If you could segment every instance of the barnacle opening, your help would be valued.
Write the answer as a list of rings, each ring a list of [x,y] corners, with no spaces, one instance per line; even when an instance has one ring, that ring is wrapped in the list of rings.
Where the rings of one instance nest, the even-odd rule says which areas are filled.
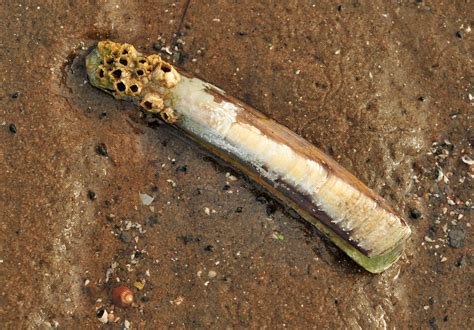
[[[149,112],[156,113],[157,113],[162,110],[164,106],[164,102],[163,100],[158,94],[154,93],[147,93],[143,98],[140,104],[143,108]]]
[[[161,118],[166,122],[172,124],[176,122],[177,120],[177,118],[172,108],[167,108],[160,112],[160,114]]]
[[[153,106],[152,102],[148,101],[144,101],[143,103],[142,101],[142,105],[146,110],[150,110],[154,107]]]
[[[112,77],[116,79],[120,79],[122,75],[122,71],[121,69],[117,69],[111,72]]]
[[[133,84],[129,86],[129,89],[132,95],[138,95],[141,91],[141,86],[137,83],[133,83]]]
[[[104,62],[109,65],[111,65],[115,62],[115,58],[113,56],[109,55],[105,57],[104,58]]]
[[[119,59],[119,63],[123,65],[124,66],[128,66],[129,62],[129,59],[125,56],[124,56]]]
[[[166,73],[169,72],[171,72],[172,68],[172,66],[171,65],[167,63],[163,63],[161,66],[161,70]]]
[[[125,83],[122,81],[118,81],[120,82],[117,82],[115,86],[116,86],[116,90],[122,93],[126,91],[127,87]]]
[[[105,76],[105,72],[104,68],[100,66],[97,70],[96,74],[99,79],[103,79]]]

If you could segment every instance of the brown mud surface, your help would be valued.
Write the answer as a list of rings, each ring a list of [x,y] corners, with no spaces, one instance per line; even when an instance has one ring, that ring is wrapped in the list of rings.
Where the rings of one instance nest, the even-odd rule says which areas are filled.
[[[263,328],[472,328],[472,191],[473,165],[467,164],[473,156],[473,1],[330,1],[190,1],[3,1],[0,5],[0,70],[0,328],[93,328],[102,326],[96,314],[97,309],[113,310],[109,293],[119,282],[133,288],[139,306],[114,310],[115,321],[103,327],[171,328]],[[180,67],[197,74],[281,122],[334,157],[404,214],[413,230],[405,255],[396,265],[381,275],[372,275],[360,269],[321,235],[235,172],[214,160],[161,124],[148,123],[134,105],[117,101],[92,87],[85,81],[84,58],[88,47],[104,37],[133,44],[141,51],[168,54]],[[138,193],[155,197],[151,205],[143,206]]]

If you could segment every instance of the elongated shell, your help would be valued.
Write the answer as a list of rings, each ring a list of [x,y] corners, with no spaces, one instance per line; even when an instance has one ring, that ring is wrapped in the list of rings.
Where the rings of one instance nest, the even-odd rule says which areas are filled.
[[[180,74],[170,64],[163,61],[156,55],[142,56],[132,46],[103,41],[87,56],[87,68],[90,82],[95,86],[113,94],[117,98],[129,99],[139,104],[147,111],[159,114],[163,120],[179,128],[187,135],[248,175],[267,189],[278,199],[292,207],[304,218],[313,224],[358,263],[370,272],[380,272],[387,268],[399,258],[406,240],[410,234],[410,229],[402,218],[388,206],[386,202],[328,156],[301,137],[247,105],[225,94],[222,90],[184,72]]]

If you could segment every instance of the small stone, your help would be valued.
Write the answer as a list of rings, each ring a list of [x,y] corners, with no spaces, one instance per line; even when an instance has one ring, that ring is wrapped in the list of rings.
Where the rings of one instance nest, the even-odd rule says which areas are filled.
[[[95,193],[96,192],[94,192],[90,190],[88,192],[88,198],[91,200],[95,200],[97,197]]]
[[[15,91],[17,92],[14,92],[11,96],[12,99],[16,99],[20,96],[21,92],[19,91]]]
[[[456,32],[455,35],[457,38],[462,39],[464,35],[464,32],[461,30],[460,30]]]
[[[134,281],[134,287],[138,289],[139,290],[143,290],[143,289],[145,285],[144,283],[140,281],[136,281],[135,283]]]
[[[151,204],[153,201],[154,199],[155,198],[147,194],[143,193],[139,193],[139,196],[141,201],[143,205],[147,206]]]
[[[455,264],[456,267],[461,267],[463,266],[465,262],[465,258],[464,255],[461,255],[457,260]]]
[[[143,257],[143,253],[140,251],[136,251],[134,254],[134,258],[138,259]]]
[[[207,245],[204,249],[204,251],[209,252],[213,252],[214,248],[214,246],[212,245]]]
[[[113,311],[110,311],[112,312],[108,314],[108,322],[114,322],[115,320],[115,314],[114,316]]]
[[[256,201],[261,202],[259,203],[263,204],[267,202],[267,198],[264,196],[262,195],[260,195],[256,197]]]
[[[97,153],[102,156],[107,157],[108,157],[108,153],[106,145],[103,143],[99,143],[96,148]]]
[[[208,277],[211,278],[213,278],[217,276],[217,273],[215,271],[211,270],[208,272]]]
[[[158,217],[157,215],[153,215],[151,216],[144,221],[145,226],[146,225],[153,226],[158,223]]]
[[[123,232],[120,234],[120,238],[122,242],[127,243],[127,244],[131,242],[132,240],[131,234],[127,232]]]
[[[12,134],[16,134],[17,132],[17,128],[15,124],[13,123],[12,122],[9,126],[9,130]]]
[[[239,206],[239,207],[236,208],[235,213],[242,213],[243,208]]]
[[[181,166],[177,168],[177,172],[186,173],[187,173],[188,167],[187,169],[187,165],[182,165],[184,166]]]
[[[275,240],[284,240],[284,235],[282,235],[282,234],[278,232],[274,232],[272,236]]]
[[[449,242],[449,246],[453,248],[459,248],[463,246],[464,244],[465,234],[465,230],[461,228],[454,228],[456,229],[451,229],[448,234]]]

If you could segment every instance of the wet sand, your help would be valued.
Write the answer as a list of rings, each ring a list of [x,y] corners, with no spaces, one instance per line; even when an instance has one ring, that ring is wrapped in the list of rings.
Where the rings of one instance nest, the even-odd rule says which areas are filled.
[[[115,320],[104,327],[134,327],[241,328],[467,328],[472,327],[472,199],[474,167],[468,164],[473,157],[473,40],[472,3],[447,1],[390,3],[386,1],[309,2],[293,2],[217,1],[209,3],[195,1],[58,3],[19,1],[0,4],[1,28],[0,149],[0,325],[4,328],[57,326],[71,328],[101,327],[96,310],[113,311]],[[162,124],[148,121],[132,103],[120,102],[88,85],[83,64],[88,47],[105,38],[131,43],[144,53],[157,51],[187,71],[195,73],[279,121],[327,152],[390,202],[409,222],[413,232],[403,259],[382,275],[367,274],[315,230],[238,173],[218,162]],[[129,309],[112,308],[109,291],[120,283],[133,288],[139,305]],[[139,193],[154,197],[151,205],[143,205]]]

